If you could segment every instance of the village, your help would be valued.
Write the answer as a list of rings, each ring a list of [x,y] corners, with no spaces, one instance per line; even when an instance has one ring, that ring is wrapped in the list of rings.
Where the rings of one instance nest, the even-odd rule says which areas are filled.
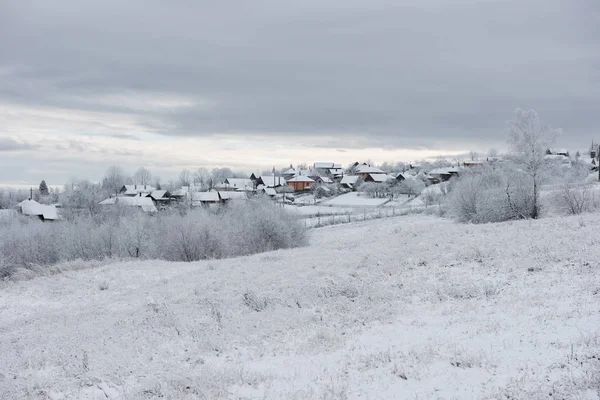
[[[381,206],[402,196],[404,204],[414,200],[427,188],[449,181],[454,177],[458,177],[465,171],[487,166],[499,166],[510,161],[501,157],[495,151],[483,159],[472,156],[470,160],[453,162],[445,160],[402,164],[402,171],[391,171],[388,163],[378,167],[369,162],[355,162],[346,168],[336,162],[315,162],[310,166],[273,170],[271,174],[251,174],[247,177],[226,177],[220,181],[207,184],[196,184],[192,182],[169,190],[153,184],[122,184],[114,193],[99,201],[91,200],[95,204],[91,206],[100,212],[122,207],[151,214],[177,209],[213,208],[254,198],[267,198],[282,206],[298,207],[319,205],[323,207],[364,207]],[[0,203],[0,219],[12,218],[19,214],[38,218],[43,221],[59,221],[65,205],[60,203],[43,204],[35,200],[32,188],[28,198],[20,202],[13,208],[3,209]],[[576,166],[597,172],[598,154],[597,148],[592,145],[591,150],[582,156],[578,150],[573,157],[567,149],[546,149],[545,162],[564,169]],[[373,202],[373,198],[383,198],[383,201]]]

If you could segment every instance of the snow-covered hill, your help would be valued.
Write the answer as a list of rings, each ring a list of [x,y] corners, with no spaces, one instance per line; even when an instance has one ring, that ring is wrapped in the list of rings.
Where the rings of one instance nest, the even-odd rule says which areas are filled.
[[[0,398],[5,399],[198,399],[232,398],[253,399],[503,399],[597,398],[600,387],[600,240],[597,233],[600,215],[472,226],[424,216],[399,217],[313,230],[311,246],[232,259],[191,263],[127,262],[19,282],[0,282]]]

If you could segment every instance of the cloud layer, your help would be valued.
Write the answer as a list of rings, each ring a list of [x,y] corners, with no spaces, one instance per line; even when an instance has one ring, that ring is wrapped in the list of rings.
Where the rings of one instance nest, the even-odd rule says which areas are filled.
[[[105,161],[149,165],[160,160],[159,169],[171,168],[164,158],[179,157],[194,164],[232,159],[249,167],[281,160],[286,164],[310,155],[313,149],[327,149],[332,156],[363,157],[365,148],[388,150],[380,155],[416,157],[431,151],[443,153],[503,145],[506,137],[506,122],[516,107],[537,109],[544,120],[565,130],[560,144],[584,147],[600,128],[597,113],[600,103],[600,4],[590,0],[425,0],[364,0],[295,1],[259,0],[251,2],[214,1],[106,1],[92,5],[73,0],[63,0],[59,6],[42,0],[0,3],[0,151],[20,150],[19,160],[31,158],[42,164],[58,157],[47,153],[58,141],[63,155],[91,154],[101,148]],[[66,166],[57,168],[57,178],[75,174]],[[25,141],[47,149],[23,148]],[[37,178],[24,171],[19,179]],[[211,149],[210,155],[189,143]],[[0,172],[0,181],[11,178]]]

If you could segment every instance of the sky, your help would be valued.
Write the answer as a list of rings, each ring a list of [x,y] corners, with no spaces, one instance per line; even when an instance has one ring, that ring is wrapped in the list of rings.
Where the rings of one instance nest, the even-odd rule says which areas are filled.
[[[74,177],[99,181],[109,165],[118,164],[131,173],[141,165],[167,180],[185,168],[226,166],[250,172],[302,162],[327,161],[348,164],[356,160],[389,161],[412,161],[430,157],[506,148],[508,124],[516,108],[535,109],[544,123],[563,129],[556,146],[585,149],[593,139],[600,142],[600,3],[596,0],[212,0],[143,0],[83,2],[79,0],[0,0],[0,185],[25,185],[43,180],[57,186]]]

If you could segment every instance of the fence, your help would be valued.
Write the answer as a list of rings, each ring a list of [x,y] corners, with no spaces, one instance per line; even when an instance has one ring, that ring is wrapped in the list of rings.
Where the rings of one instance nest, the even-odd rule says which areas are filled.
[[[402,208],[381,207],[373,209],[366,209],[358,211],[334,214],[319,214],[308,216],[302,216],[306,228],[317,228],[326,226],[366,221],[376,219],[387,218],[406,215],[413,213],[422,212],[423,208],[419,207],[413,208]]]

